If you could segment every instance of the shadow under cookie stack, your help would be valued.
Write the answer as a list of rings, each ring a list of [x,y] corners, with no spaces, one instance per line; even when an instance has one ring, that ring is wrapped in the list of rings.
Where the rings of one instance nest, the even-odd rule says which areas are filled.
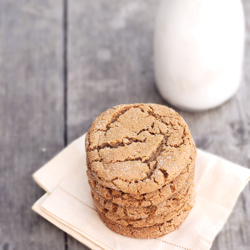
[[[93,200],[102,221],[113,231],[119,234],[136,238],[157,238],[178,229],[187,216],[194,205],[195,199],[194,176],[196,152],[196,148],[188,127],[182,117],[173,110],[165,106],[154,104],[131,104],[127,105],[120,105],[106,111],[96,118],[86,136],[87,172]]]

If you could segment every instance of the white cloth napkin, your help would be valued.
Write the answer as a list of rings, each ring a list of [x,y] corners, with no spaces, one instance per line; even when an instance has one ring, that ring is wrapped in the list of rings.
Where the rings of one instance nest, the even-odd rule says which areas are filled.
[[[86,175],[85,146],[85,135],[84,135],[72,143],[39,170],[33,174],[34,180],[47,192],[33,205],[32,209],[46,219],[61,229],[92,249],[96,250],[103,249],[124,250],[141,249],[148,250],[155,249],[160,250],[164,249],[173,250],[204,250],[210,248],[214,239],[223,226],[231,212],[238,197],[250,178],[250,170],[225,160],[209,153],[199,150],[197,155],[195,175],[195,181],[197,197],[195,206],[178,230],[157,239],[135,239],[119,235],[109,230],[99,218],[91,197],[90,190]]]

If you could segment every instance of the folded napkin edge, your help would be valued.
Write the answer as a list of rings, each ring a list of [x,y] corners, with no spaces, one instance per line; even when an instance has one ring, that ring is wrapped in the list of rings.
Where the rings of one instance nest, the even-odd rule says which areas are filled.
[[[46,193],[38,199],[31,207],[32,211],[36,213],[64,232],[70,235],[77,240],[88,247],[93,250],[105,250],[105,249],[96,244],[89,239],[84,236],[75,230],[64,224],[58,220],[54,217],[49,214],[43,209],[41,207],[42,203],[48,198],[50,194]]]
[[[50,194],[51,192],[37,179],[36,175],[37,171],[36,172],[32,174],[32,177],[36,184],[37,182],[38,186],[39,186],[45,191],[47,191],[45,192]]]

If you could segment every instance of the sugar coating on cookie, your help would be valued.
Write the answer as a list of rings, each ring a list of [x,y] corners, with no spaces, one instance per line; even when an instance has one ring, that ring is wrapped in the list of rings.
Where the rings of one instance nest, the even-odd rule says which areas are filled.
[[[87,165],[93,176],[102,186],[134,195],[139,195],[156,191],[172,181],[194,161],[196,156],[196,148],[190,132],[186,123],[175,111],[163,105],[151,104],[131,104],[127,105],[120,105],[106,111],[96,118],[86,136]]]

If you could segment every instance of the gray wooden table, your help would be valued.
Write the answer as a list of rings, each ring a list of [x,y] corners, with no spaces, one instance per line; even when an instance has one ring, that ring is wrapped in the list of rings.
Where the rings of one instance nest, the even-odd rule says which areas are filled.
[[[0,248],[4,250],[63,249],[74,250],[87,248],[30,210],[30,207],[44,192],[31,180],[31,174],[70,142],[86,132],[96,116],[106,109],[121,103],[148,102],[167,104],[160,96],[155,86],[154,78],[152,45],[154,17],[158,1],[148,0],[103,1],[75,0],[0,0],[0,162]],[[250,0],[243,0],[246,17],[246,48],[244,66],[244,76],[241,87],[236,96],[219,108],[200,113],[191,113],[179,111],[189,125],[198,147],[219,155],[243,166],[250,167]],[[212,250],[250,250],[250,186],[248,185],[240,196],[230,218],[213,244]]]

